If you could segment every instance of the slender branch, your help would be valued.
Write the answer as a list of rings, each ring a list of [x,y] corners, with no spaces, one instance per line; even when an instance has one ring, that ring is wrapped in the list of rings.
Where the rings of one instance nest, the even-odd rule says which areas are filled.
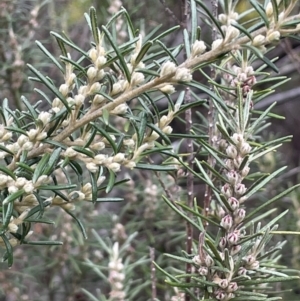
[[[155,252],[154,248],[150,248],[150,252],[151,266],[151,281],[152,297],[152,301],[158,300],[156,298],[157,294],[156,285],[156,269],[154,264],[155,258]]]
[[[165,83],[170,82],[172,77],[176,74],[172,72],[162,77],[158,77],[144,84],[129,91],[123,93],[119,96],[113,101],[100,108],[85,115],[77,121],[75,125],[66,127],[62,132],[52,139],[58,142],[61,142],[68,137],[75,131],[78,129],[102,116],[104,110],[108,111],[112,110],[119,105],[126,102],[159,85]],[[248,36],[244,36],[232,42],[227,44],[225,43],[215,49],[209,51],[198,57],[192,59],[188,59],[183,63],[176,68],[185,68],[192,69],[204,63],[211,61],[213,61],[222,55],[236,49],[239,49],[241,45],[249,42],[250,40]],[[45,144],[29,152],[28,158],[36,157],[44,153],[48,146]],[[255,37],[259,34],[264,34],[267,30],[266,26],[252,33],[251,37]],[[7,167],[12,170],[17,167],[14,161]],[[299,18],[300,18],[300,13],[299,15],[288,18],[287,21],[293,20]]]
[[[181,25],[181,24],[180,20],[176,17],[175,13],[166,5],[165,0],[159,0],[164,7],[165,11],[168,15],[172,17],[172,18],[176,23]]]

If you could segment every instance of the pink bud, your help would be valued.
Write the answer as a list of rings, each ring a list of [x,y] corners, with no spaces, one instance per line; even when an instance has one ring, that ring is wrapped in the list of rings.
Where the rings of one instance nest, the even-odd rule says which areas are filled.
[[[247,189],[244,184],[238,183],[240,184],[238,184],[233,188],[235,188],[235,192],[240,196],[246,193]]]
[[[228,200],[228,202],[234,212],[239,206],[239,202],[236,198],[232,197],[231,196]]]
[[[231,234],[230,232],[227,236],[227,240],[230,245],[236,245],[239,239],[239,235],[237,233],[233,232]]]
[[[227,197],[228,198],[232,196],[232,190],[229,184],[227,182],[223,187],[222,185],[221,192],[221,193]]]
[[[237,172],[233,170],[232,170],[228,172],[227,171],[226,177],[227,175],[228,182],[231,184],[236,184],[239,180],[239,176]]]
[[[235,213],[235,223],[239,224],[240,223],[244,220],[246,213],[247,212],[243,209],[238,209]]]
[[[231,282],[228,286],[227,291],[229,292],[233,292],[237,290],[238,288],[238,286],[236,282]]]
[[[225,215],[227,216],[223,217],[220,224],[221,226],[222,227],[227,230],[228,230],[232,227],[233,223],[233,220],[231,216],[229,215]]]
[[[224,250],[223,249],[227,246],[226,245],[227,242],[225,237],[222,237],[220,240],[219,245],[220,249]]]

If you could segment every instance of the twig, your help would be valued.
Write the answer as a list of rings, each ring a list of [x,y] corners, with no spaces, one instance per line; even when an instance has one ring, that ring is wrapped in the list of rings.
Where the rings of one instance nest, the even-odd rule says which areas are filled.
[[[156,271],[154,263],[155,259],[155,249],[150,247],[150,251],[151,267],[151,279],[152,297],[152,301],[158,300],[156,298],[157,294],[156,285]]]
[[[172,18],[176,23],[181,25],[181,24],[180,20],[176,17],[175,13],[166,5],[165,0],[159,0],[164,7],[165,11],[168,15],[172,17]]]

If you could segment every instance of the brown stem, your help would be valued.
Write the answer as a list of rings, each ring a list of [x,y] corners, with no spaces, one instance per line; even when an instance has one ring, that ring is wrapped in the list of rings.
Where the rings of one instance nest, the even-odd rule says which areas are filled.
[[[155,252],[154,248],[150,248],[150,252],[151,266],[151,281],[152,297],[152,301],[158,300],[156,298],[157,294],[156,285],[156,269],[154,264],[155,258]]]

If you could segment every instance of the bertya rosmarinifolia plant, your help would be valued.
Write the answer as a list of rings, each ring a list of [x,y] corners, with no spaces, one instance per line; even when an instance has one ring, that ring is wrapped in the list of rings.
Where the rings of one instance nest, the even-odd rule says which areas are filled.
[[[51,32],[62,52],[59,61],[38,41],[38,46],[63,74],[64,82],[58,86],[55,80],[44,75],[33,66],[27,65],[35,76],[30,79],[44,85],[52,94],[35,88],[44,100],[34,104],[22,96],[23,109],[12,110],[6,98],[1,107],[0,150],[1,245],[7,248],[4,257],[10,267],[13,263],[13,247],[19,244],[61,244],[55,241],[30,241],[32,223],[52,223],[43,213],[56,205],[73,217],[86,237],[84,227],[72,211],[78,202],[117,201],[121,198],[98,198],[99,190],[109,192],[124,181],[116,178],[122,168],[170,172],[182,167],[206,184],[205,204],[202,212],[198,206],[203,201],[197,198],[191,208],[174,197],[163,196],[164,201],[201,235],[182,256],[167,255],[192,268],[179,275],[173,275],[157,266],[167,277],[166,282],[178,290],[178,300],[277,300],[277,297],[268,298],[272,283],[296,279],[283,273],[277,263],[283,242],[271,248],[267,246],[284,212],[264,225],[260,222],[274,211],[264,209],[294,189],[290,188],[251,211],[247,211],[247,201],[281,172],[283,167],[271,174],[250,172],[256,160],[277,148],[290,136],[266,142],[261,141],[258,134],[267,125],[266,120],[271,114],[274,104],[263,112],[255,110],[255,104],[271,93],[274,88],[286,80],[282,77],[271,77],[264,69],[278,71],[273,61],[264,55],[279,39],[300,33],[300,15],[293,14],[297,0],[250,1],[252,8],[239,15],[235,10],[236,2],[227,0],[219,1],[222,12],[216,18],[201,0],[190,0],[191,31],[184,30],[184,44],[169,48],[162,42],[162,38],[179,29],[178,25],[156,36],[156,30],[145,37],[137,35],[127,11],[123,8],[113,16],[106,26],[99,28],[94,7],[85,16],[94,39],[91,49],[84,51],[65,36]],[[193,143],[209,159],[201,161],[194,157],[195,171],[185,160],[185,156],[176,153],[171,144],[172,131],[171,122],[183,112],[195,106],[206,105],[206,100],[199,99],[197,91],[205,92],[209,96],[210,120],[206,133],[193,125],[188,137],[194,134]],[[217,33],[217,37],[209,46],[202,40],[198,19],[199,14]],[[124,17],[129,39],[119,45],[115,22]],[[209,81],[208,87],[193,80],[193,71],[200,71]],[[172,96],[178,83],[191,88],[181,92],[175,101]],[[162,164],[156,166],[149,161],[150,154],[160,154]],[[168,100],[168,110],[160,111],[156,102],[164,98]],[[254,89],[258,80],[271,86],[263,91]],[[187,55],[185,61],[179,64],[176,58],[183,49]],[[208,65],[215,70],[212,78],[201,69]],[[111,260],[118,262],[118,244],[113,249]],[[45,111],[38,109],[45,101],[51,108]],[[194,101],[184,104],[187,92]],[[178,134],[172,136],[180,139],[188,136]],[[122,292],[120,300],[126,299]]]

